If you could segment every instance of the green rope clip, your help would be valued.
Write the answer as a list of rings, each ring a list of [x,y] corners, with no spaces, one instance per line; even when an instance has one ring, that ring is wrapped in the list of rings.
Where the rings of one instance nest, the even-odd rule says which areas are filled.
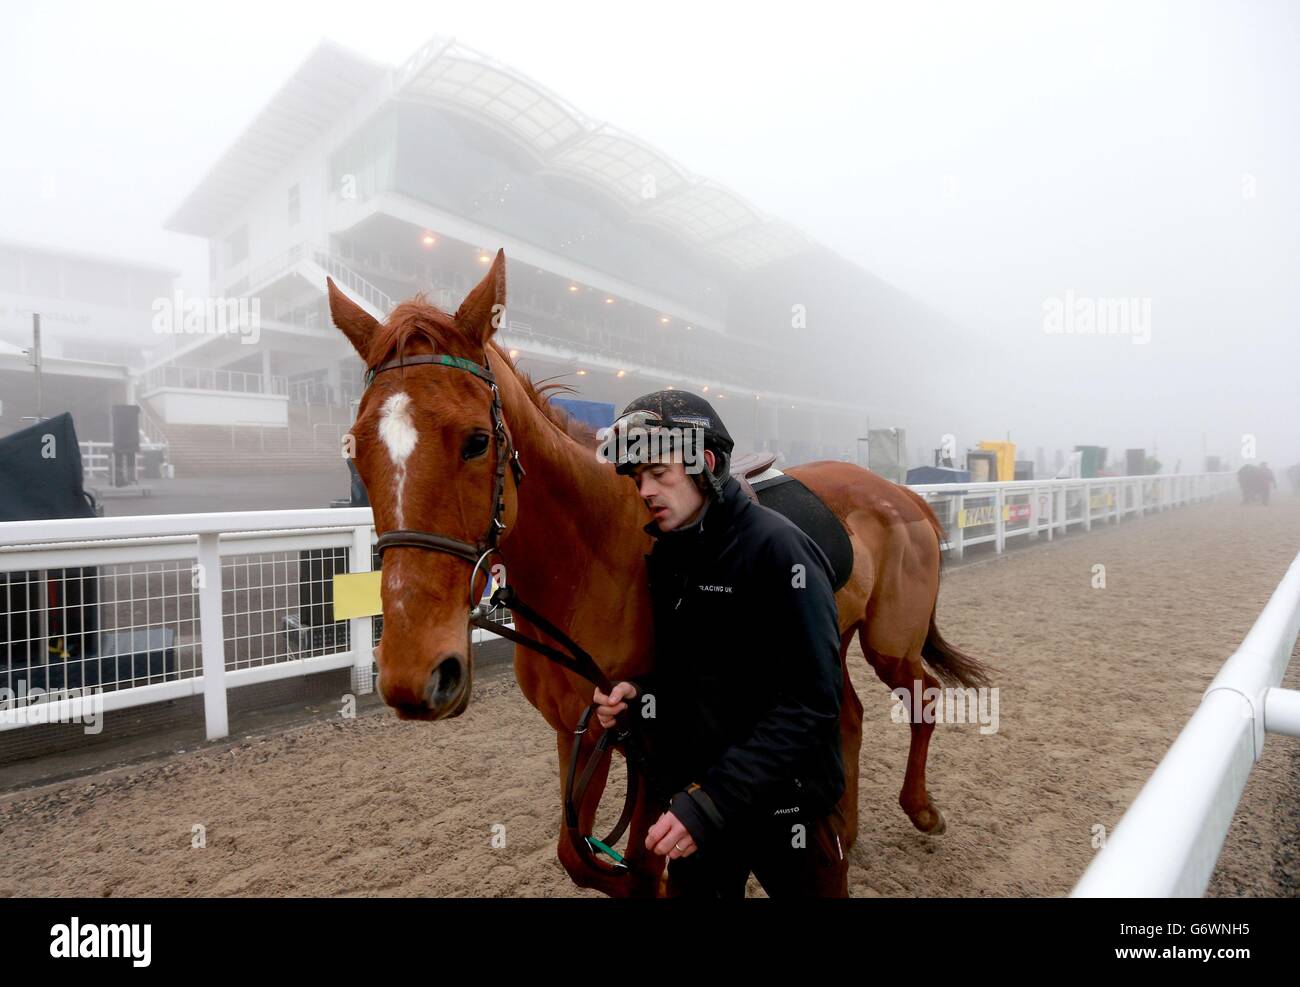
[[[584,837],[589,845],[608,855],[618,866],[627,867],[624,857],[600,840],[592,836]]]

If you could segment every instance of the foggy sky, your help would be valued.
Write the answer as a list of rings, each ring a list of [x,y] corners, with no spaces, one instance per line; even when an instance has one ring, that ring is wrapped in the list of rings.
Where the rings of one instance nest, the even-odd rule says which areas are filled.
[[[1243,432],[1257,435],[1260,455],[1276,468],[1300,460],[1300,116],[1300,5],[1292,3],[846,4],[387,3],[8,3],[0,48],[0,236],[180,266],[186,291],[207,290],[206,241],[161,231],[162,223],[322,37],[386,63],[398,63],[432,34],[452,36],[525,72],[584,111],[648,141],[696,173],[716,179],[915,297],[970,332],[971,390],[952,427],[962,447],[1007,433],[1024,445],[1158,446],[1162,460],[1199,470],[1203,432],[1211,452],[1237,453]],[[1077,296],[1150,299],[1151,342],[1139,346],[1122,337],[1045,334],[1044,302],[1069,290]],[[939,382],[916,381],[918,402]]]

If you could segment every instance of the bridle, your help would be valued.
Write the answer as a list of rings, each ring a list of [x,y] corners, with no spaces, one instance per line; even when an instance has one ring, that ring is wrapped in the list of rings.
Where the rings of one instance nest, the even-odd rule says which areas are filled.
[[[462,357],[435,353],[399,357],[369,368],[365,374],[364,383],[367,389],[378,374],[411,366],[426,365],[446,366],[467,371],[486,382],[491,392],[490,412],[496,452],[492,497],[493,512],[485,535],[475,543],[415,529],[394,529],[379,536],[376,545],[381,557],[388,547],[415,547],[451,554],[465,559],[475,566],[471,589],[482,561],[496,549],[505,526],[505,472],[508,463],[518,486],[526,475],[504,421],[499,389],[494,375],[488,367]]]
[[[486,382],[491,392],[490,414],[495,443],[495,465],[492,494],[492,513],[486,533],[476,543],[417,529],[395,529],[378,536],[376,544],[381,560],[386,549],[402,547],[417,548],[453,555],[471,563],[469,628],[480,627],[534,651],[591,682],[608,695],[613,685],[594,659],[574,641],[522,601],[503,580],[486,603],[473,599],[479,572],[488,558],[498,552],[500,539],[505,529],[505,472],[508,464],[518,488],[526,474],[505,423],[498,384],[485,359],[483,364],[448,354],[431,353],[397,357],[366,369],[363,386],[368,389],[378,374],[411,366],[432,365],[465,370]],[[661,795],[628,711],[621,715],[616,729],[603,731],[579,778],[577,770],[582,739],[596,705],[587,706],[576,728],[565,786],[564,809],[566,829],[574,846],[582,852],[608,855],[618,872],[628,873],[628,866],[613,847],[621,838],[633,815],[638,784],[643,778],[656,799]],[[580,833],[578,810],[602,758],[614,747],[623,749],[627,767],[627,791],[622,812],[613,830],[602,840]],[[567,653],[489,618],[498,606],[511,610],[563,645]]]

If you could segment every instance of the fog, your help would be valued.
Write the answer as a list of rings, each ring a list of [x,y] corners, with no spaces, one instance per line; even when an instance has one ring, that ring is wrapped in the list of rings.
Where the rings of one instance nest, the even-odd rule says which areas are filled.
[[[958,3],[822,4],[372,3],[9,3],[0,48],[0,238],[152,262],[176,269],[186,292],[209,290],[207,241],[163,230],[163,224],[320,40],[329,39],[387,66],[399,64],[431,35],[450,36],[514,67],[592,116],[629,132],[900,290],[952,326],[951,353],[902,363],[888,403],[934,434],[908,436],[918,450],[932,449],[946,430],[964,447],[1009,436],[1025,448],[1144,447],[1171,469],[1200,470],[1205,452],[1242,462],[1244,435],[1276,470],[1300,460],[1300,187],[1300,126],[1300,6],[1293,3]],[[862,327],[861,341],[885,375],[900,341],[885,320]],[[1120,334],[1089,332],[1075,320],[1118,299],[1134,322]],[[850,363],[839,370],[863,380],[862,402],[871,405],[870,375]],[[803,340],[791,329],[790,353],[799,354]]]

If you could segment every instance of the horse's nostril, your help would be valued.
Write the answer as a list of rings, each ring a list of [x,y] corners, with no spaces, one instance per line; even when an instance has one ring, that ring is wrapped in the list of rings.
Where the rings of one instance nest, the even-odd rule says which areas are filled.
[[[430,682],[426,694],[426,704],[433,709],[439,709],[454,699],[460,690],[464,674],[463,659],[458,655],[451,655],[440,661],[431,674]]]

